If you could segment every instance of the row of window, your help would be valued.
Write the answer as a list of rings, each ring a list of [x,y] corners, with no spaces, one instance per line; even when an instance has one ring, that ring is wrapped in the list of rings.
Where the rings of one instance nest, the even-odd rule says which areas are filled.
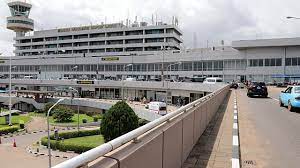
[[[223,60],[218,61],[212,60],[210,61],[183,62],[179,64],[175,62],[159,63],[154,63],[142,64],[138,63],[128,67],[124,68],[125,64],[95,64],[79,65],[77,64],[71,65],[21,65],[13,66],[12,72],[22,72],[55,71],[63,71],[67,72],[72,71],[95,71],[93,72],[111,71],[162,71],[162,65],[165,71],[212,71],[233,70],[245,70],[247,66],[246,64],[246,60]],[[281,66],[281,59],[258,59],[254,60],[249,60],[249,64],[253,66],[253,65],[264,66]],[[8,72],[9,66],[0,66],[0,72]],[[298,66],[300,62],[300,58],[297,58],[297,64]],[[291,66],[297,65],[295,64],[291,64]],[[292,59],[291,57],[286,59]]]
[[[21,20],[9,20],[6,22],[11,23],[16,23],[25,24],[33,26],[35,24],[32,22]]]
[[[250,59],[249,62],[249,66],[251,67],[255,67],[270,66],[282,66],[282,59],[280,58],[272,58],[268,59]]]
[[[288,66],[300,66],[300,57],[293,57],[291,58],[286,58],[285,61],[285,65]]]
[[[77,65],[78,64],[70,65],[40,65],[42,66],[36,65],[23,65],[13,66],[12,72],[36,72],[43,71],[41,72],[50,71],[63,71],[67,72],[74,71],[92,71],[96,72],[109,71],[146,71],[144,72],[151,71],[162,71],[162,65],[165,71],[222,71],[225,65],[225,69],[240,69],[244,66],[234,66],[229,68],[226,68],[228,65],[233,63],[236,65],[242,61],[238,60],[226,60],[224,61],[211,61],[183,62],[180,64],[176,64],[175,62],[161,63],[137,64],[133,64],[132,66],[126,67],[127,64],[99,64]],[[9,70],[8,66],[0,66],[0,72],[6,72]]]
[[[180,42],[180,41],[172,37],[168,37],[170,38],[152,38],[138,39],[119,40],[112,40],[100,41],[82,42],[67,43],[53,44],[40,45],[24,46],[17,47],[17,49],[22,50],[35,49],[52,48],[56,48],[61,47],[59,48],[68,47],[73,47],[88,46],[103,45],[107,45],[126,44],[133,44],[148,43],[152,43],[165,42],[163,41],[170,42],[175,42],[179,44]]]
[[[87,34],[73,35],[54,37],[37,38],[33,38],[32,41],[33,42],[53,41],[60,40],[80,39],[87,38],[91,38],[108,37],[122,36],[137,35],[158,34],[165,34],[163,33],[172,34],[175,32],[178,36],[179,35],[181,34],[176,30],[169,31],[167,28],[165,32],[164,29],[154,29],[152,30],[148,30],[142,31],[136,30],[138,31],[129,31],[111,32],[101,33]],[[31,42],[31,39],[24,39],[19,41],[21,43],[27,43]]]

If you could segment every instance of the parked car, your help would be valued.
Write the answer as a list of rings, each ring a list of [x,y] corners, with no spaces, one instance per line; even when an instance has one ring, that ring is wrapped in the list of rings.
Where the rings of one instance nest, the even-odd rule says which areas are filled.
[[[300,108],[300,87],[299,85],[297,86],[289,86],[284,92],[283,90],[279,96],[279,104],[282,108],[282,106],[287,106],[289,111],[294,111],[296,107],[297,108]]]
[[[211,84],[222,83],[223,82],[222,78],[214,77],[208,77],[210,78],[206,78],[203,82],[205,84]]]
[[[268,97],[268,91],[265,83],[263,82],[251,82],[247,89],[247,95],[248,97],[252,97],[256,95],[257,96]]]
[[[148,108],[150,112],[152,112],[156,113],[160,115],[166,115],[167,113],[167,104],[164,102],[151,102],[148,104]]]
[[[238,88],[238,84],[236,83],[231,83],[230,88],[238,89],[236,88]]]

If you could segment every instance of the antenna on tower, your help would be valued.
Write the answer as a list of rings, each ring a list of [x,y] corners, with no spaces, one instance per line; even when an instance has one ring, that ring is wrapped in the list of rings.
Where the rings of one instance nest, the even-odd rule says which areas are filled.
[[[194,49],[198,47],[197,42],[197,35],[195,31],[193,34],[193,47]]]

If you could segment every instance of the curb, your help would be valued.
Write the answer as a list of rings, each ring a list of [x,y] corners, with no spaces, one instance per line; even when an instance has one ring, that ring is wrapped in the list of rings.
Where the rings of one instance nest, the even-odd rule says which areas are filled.
[[[1,134],[5,136],[1,136],[0,134],[0,137],[5,138],[3,139],[8,138],[9,138],[18,136],[31,134],[44,133],[49,131],[47,130],[38,130],[40,131],[26,132],[24,131],[20,132],[13,134],[15,133]],[[76,127],[69,127],[65,128],[57,129],[59,130],[71,130],[73,129],[74,130],[78,128]],[[54,131],[54,129],[51,129],[51,131]]]
[[[233,123],[232,140],[232,168],[240,168],[240,152],[239,135],[238,117],[238,110],[237,101],[236,90],[234,93],[234,102],[233,119]]]
[[[30,146],[28,146],[27,148],[26,146],[26,151],[31,154],[35,155],[36,157],[41,156],[50,156],[48,154],[40,152],[36,152],[32,150]],[[62,158],[66,159],[70,158],[70,157],[62,155],[52,155],[52,157],[58,158]]]

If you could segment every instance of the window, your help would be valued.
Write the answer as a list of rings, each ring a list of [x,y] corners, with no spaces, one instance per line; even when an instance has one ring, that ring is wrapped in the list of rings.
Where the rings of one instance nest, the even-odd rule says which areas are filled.
[[[282,60],[283,59],[280,58],[276,59],[276,66],[282,66]]]
[[[286,58],[285,61],[285,65],[287,66],[291,66],[291,58]]]
[[[297,60],[297,58],[292,58],[292,63],[291,61],[292,65],[293,66],[297,66],[298,65]]]

